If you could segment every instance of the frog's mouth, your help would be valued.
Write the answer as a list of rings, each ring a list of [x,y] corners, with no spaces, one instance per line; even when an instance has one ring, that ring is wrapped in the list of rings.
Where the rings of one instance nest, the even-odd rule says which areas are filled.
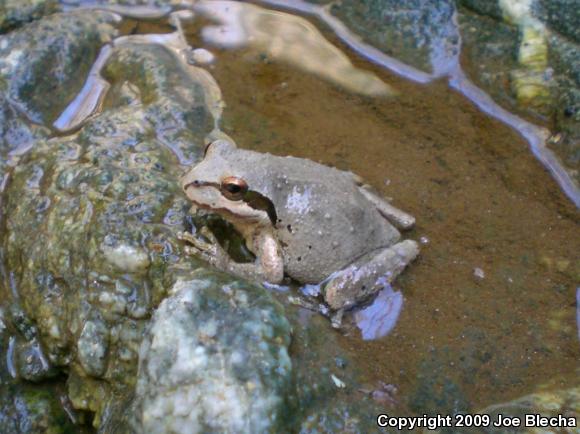
[[[266,212],[273,226],[275,226],[277,222],[277,214],[274,205],[270,199],[258,192],[253,190],[248,190],[242,197],[240,200],[253,209]],[[182,188],[186,193],[188,189],[192,188],[199,189],[197,188],[209,187],[220,191],[220,184],[213,182],[209,182],[197,180],[187,184]],[[196,201],[190,197],[190,198],[196,205],[208,209],[212,208]],[[240,202],[238,201],[230,201],[233,202]]]

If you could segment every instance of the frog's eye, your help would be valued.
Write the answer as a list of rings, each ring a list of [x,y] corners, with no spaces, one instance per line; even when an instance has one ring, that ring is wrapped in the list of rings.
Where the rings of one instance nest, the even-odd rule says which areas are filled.
[[[244,196],[248,190],[248,185],[243,179],[235,177],[228,177],[223,179],[220,186],[220,190],[225,197],[230,200],[237,201],[242,200]]]

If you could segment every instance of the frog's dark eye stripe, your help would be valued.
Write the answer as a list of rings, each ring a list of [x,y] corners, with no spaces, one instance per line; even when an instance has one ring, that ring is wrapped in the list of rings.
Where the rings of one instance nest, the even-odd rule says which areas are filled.
[[[273,225],[275,225],[277,221],[277,216],[275,208],[273,203],[266,197],[255,191],[250,190],[245,194],[243,199],[250,207],[264,211],[267,213],[269,218]]]
[[[209,149],[213,142],[209,142],[205,144],[204,153],[204,159],[205,157],[206,156]]]

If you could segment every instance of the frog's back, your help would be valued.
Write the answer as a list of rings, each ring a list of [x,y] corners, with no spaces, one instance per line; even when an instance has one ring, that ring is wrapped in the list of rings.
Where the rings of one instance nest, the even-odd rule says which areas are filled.
[[[284,255],[285,272],[293,278],[304,283],[318,283],[332,273],[345,267],[361,256],[372,251],[395,243],[400,237],[399,232],[381,216],[374,206],[359,190],[351,173],[319,164],[309,160],[291,157],[279,157],[266,154],[257,154],[266,160],[261,162],[251,158],[254,170],[247,166],[245,172],[257,177],[268,176],[269,182],[263,183],[248,178],[248,185],[263,185],[260,193],[272,200],[277,216],[276,226],[278,238],[281,243]],[[270,173],[262,172],[265,167],[271,167]]]

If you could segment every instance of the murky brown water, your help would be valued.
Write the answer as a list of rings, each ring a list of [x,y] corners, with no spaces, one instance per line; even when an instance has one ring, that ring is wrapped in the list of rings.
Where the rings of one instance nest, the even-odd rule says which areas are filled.
[[[398,385],[402,401],[416,402],[415,411],[421,411],[420,395],[428,382],[433,393],[441,392],[452,383],[458,384],[465,398],[475,409],[532,392],[540,385],[551,381],[552,387],[563,387],[576,378],[580,354],[575,315],[575,292],[580,279],[579,213],[528,149],[527,143],[505,125],[484,115],[443,82],[426,85],[415,85],[355,58],[356,65],[372,70],[401,92],[395,99],[374,99],[352,95],[317,78],[271,62],[256,52],[220,52],[213,71],[227,103],[222,127],[243,148],[304,157],[358,173],[397,205],[417,217],[417,228],[406,236],[429,238],[419,258],[395,284],[405,295],[405,306],[395,330],[388,336],[373,342],[363,341],[354,329],[340,340],[343,350],[359,363],[371,385],[380,380]],[[474,276],[476,266],[485,272],[483,280]]]

